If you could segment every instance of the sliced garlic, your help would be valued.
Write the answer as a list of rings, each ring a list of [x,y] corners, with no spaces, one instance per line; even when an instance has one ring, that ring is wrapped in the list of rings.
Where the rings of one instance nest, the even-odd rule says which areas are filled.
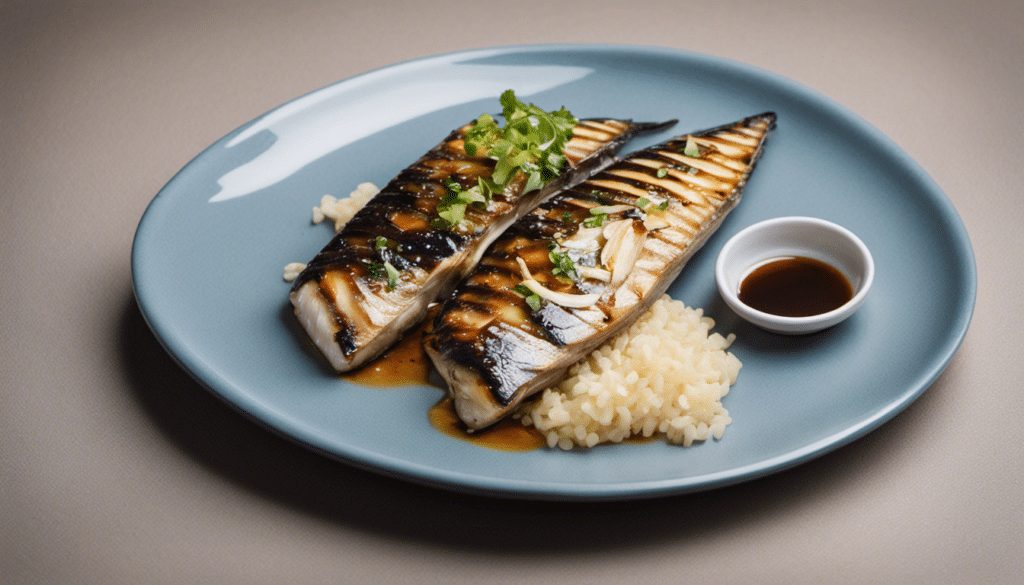
[[[647,231],[641,222],[632,219],[619,222],[613,222],[621,225],[608,224],[605,233],[608,240],[601,252],[601,262],[612,274],[605,294],[612,294],[627,277],[632,270],[643,249]]]
[[[615,254],[628,228],[630,228],[633,221],[632,219],[612,221],[603,227],[603,235],[606,241],[602,249],[600,258],[601,264],[607,267],[611,267],[611,259]]]
[[[520,268],[524,280],[532,280],[532,276],[526,263],[521,257],[517,256],[516,260]]]
[[[562,293],[550,290],[545,287],[533,278],[525,262],[521,257],[516,257],[517,261],[524,279],[522,284],[540,297],[560,306],[571,308],[586,308],[595,304],[600,298],[600,294],[578,294]]]
[[[669,227],[670,224],[663,218],[656,215],[648,215],[643,224],[647,230],[652,231]]]
[[[597,251],[601,246],[600,240],[602,233],[602,227],[580,227],[572,236],[558,242],[563,248],[582,251]]]
[[[578,265],[576,268],[579,275],[583,278],[588,278],[605,282],[610,282],[611,278],[611,272],[602,268]]]
[[[573,308],[586,308],[595,304],[600,298],[600,294],[573,294],[556,292],[548,289],[535,280],[534,279],[524,280],[522,284],[539,296],[555,304],[566,307]]]

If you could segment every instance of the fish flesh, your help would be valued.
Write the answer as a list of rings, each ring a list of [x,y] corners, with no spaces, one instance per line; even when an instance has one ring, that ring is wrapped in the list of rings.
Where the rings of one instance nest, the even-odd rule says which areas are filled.
[[[577,185],[561,191],[505,231],[441,307],[424,337],[424,348],[447,385],[459,417],[471,431],[486,428],[512,412],[526,398],[562,379],[568,368],[629,325],[663,294],[691,256],[701,247],[737,203],[777,116],[770,111],[735,123],[679,137],[628,155]]]
[[[691,256],[703,245],[737,203],[775,121],[775,113],[767,112],[735,123],[679,137],[629,155],[577,185],[559,193],[504,231],[441,307],[424,337],[424,348],[447,385],[459,417],[471,431],[485,429],[513,411],[525,399],[561,379],[568,368],[637,319],[673,282]]]
[[[611,119],[588,119],[578,121],[562,152],[567,162],[558,176],[539,189],[523,193],[525,180],[521,175],[509,182],[503,192],[495,193],[485,206],[471,205],[466,208],[464,220],[452,227],[435,227],[439,203],[454,184],[468,190],[493,174],[496,162],[482,154],[473,157],[466,152],[464,139],[472,123],[452,131],[444,140],[393,179],[358,212],[307,265],[294,281],[289,296],[298,320],[315,345],[337,372],[352,370],[381,354],[424,318],[430,302],[446,297],[477,261],[489,244],[508,226],[560,188],[583,179],[615,160],[615,153],[634,136],[670,126],[675,122],[643,123]]]

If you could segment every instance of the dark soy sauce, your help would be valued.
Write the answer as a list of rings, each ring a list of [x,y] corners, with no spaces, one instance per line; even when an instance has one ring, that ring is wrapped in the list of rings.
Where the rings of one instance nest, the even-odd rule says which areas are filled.
[[[785,257],[762,265],[745,277],[741,284],[738,296],[744,304],[763,312],[781,316],[796,317],[812,316],[828,312],[838,308],[853,298],[853,288],[849,281],[839,270],[824,262],[806,257]]]

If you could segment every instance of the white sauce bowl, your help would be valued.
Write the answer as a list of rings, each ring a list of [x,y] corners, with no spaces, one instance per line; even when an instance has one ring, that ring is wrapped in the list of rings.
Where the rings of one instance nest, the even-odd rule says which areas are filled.
[[[824,220],[810,217],[779,217],[749,226],[731,238],[722,249],[717,259],[715,272],[717,287],[726,304],[744,320],[772,332],[792,335],[813,333],[830,327],[846,319],[856,311],[864,301],[874,279],[874,264],[870,252],[861,240],[846,228]],[[776,257],[810,257],[826,263],[841,271],[853,288],[853,297],[837,309],[813,316],[793,317],[775,315],[755,309],[739,300],[740,285],[752,270]]]

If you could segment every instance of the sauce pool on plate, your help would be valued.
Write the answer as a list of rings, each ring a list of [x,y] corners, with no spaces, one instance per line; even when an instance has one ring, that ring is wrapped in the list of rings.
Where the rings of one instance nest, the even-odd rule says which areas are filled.
[[[761,312],[788,317],[803,317],[821,314],[837,309],[853,298],[853,287],[843,273],[829,264],[812,258],[795,256],[775,259],[756,268],[741,281],[738,297],[743,303]]]
[[[429,377],[431,366],[430,361],[422,347],[423,327],[411,331],[397,344],[379,357],[357,369],[339,375],[347,381],[367,386],[380,387],[430,385]]]
[[[361,385],[381,388],[401,386],[425,386],[432,385],[430,380],[431,364],[422,346],[423,326],[407,333],[403,340],[376,359],[355,370],[339,375],[344,380]],[[546,446],[546,438],[538,430],[523,425],[517,420],[507,418],[487,430],[470,434],[455,412],[454,405],[450,398],[444,398],[431,408],[428,415],[431,425],[438,431],[449,436],[483,447],[503,451],[518,452],[535,450]]]
[[[430,380],[431,364],[422,346],[423,326],[408,333],[404,339],[379,357],[359,368],[339,375],[344,380],[365,386],[381,388],[391,388],[401,386],[430,386],[436,384]],[[482,431],[470,433],[456,414],[452,398],[446,397],[438,401],[427,414],[431,426],[437,431],[454,438],[488,449],[510,452],[523,452],[547,447],[545,435],[534,427],[527,427],[517,419],[509,417]],[[637,435],[626,439],[622,443],[639,444],[655,441],[655,437],[645,437]]]
[[[516,419],[506,418],[487,429],[472,433],[468,432],[456,413],[452,399],[445,397],[429,410],[429,418],[433,427],[444,434],[479,446],[502,451],[518,452],[535,450],[547,446],[545,436],[534,428],[525,426]]]

